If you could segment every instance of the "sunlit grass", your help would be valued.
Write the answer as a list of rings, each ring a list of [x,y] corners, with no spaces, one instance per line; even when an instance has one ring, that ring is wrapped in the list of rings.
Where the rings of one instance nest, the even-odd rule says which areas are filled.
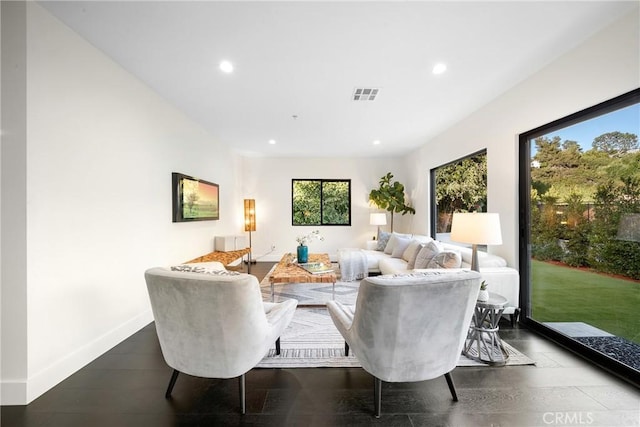
[[[640,344],[640,283],[599,274],[533,260],[532,265],[532,319],[541,322],[583,322],[610,333]]]

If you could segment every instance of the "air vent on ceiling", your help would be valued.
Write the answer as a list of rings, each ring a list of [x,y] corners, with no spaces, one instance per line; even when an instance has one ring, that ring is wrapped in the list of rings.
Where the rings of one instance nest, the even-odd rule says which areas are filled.
[[[379,93],[379,88],[355,88],[353,95],[353,101],[374,101]]]

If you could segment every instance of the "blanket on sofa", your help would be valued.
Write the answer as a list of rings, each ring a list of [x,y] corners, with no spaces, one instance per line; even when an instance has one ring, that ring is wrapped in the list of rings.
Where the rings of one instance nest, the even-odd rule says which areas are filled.
[[[360,249],[355,249],[349,248],[347,249],[340,249],[338,252],[338,260],[340,267],[341,277],[341,281],[350,281],[359,280],[367,277],[368,273],[367,257],[364,251]]]

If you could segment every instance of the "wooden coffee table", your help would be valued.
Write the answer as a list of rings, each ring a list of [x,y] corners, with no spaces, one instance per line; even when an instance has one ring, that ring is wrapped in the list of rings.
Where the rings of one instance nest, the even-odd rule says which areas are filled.
[[[271,300],[274,301],[274,284],[297,283],[333,283],[332,295],[332,299],[335,299],[335,285],[337,277],[334,272],[319,274],[311,274],[291,261],[295,260],[295,255],[289,253],[284,255],[269,276],[269,280],[271,288]],[[331,266],[331,262],[328,254],[309,254],[308,258],[308,262],[321,262]]]

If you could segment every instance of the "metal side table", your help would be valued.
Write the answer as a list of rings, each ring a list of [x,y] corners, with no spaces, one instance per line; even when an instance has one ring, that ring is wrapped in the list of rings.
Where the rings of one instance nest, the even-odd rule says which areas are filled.
[[[499,329],[498,324],[507,303],[507,299],[499,294],[489,292],[489,297],[488,301],[477,301],[474,311],[472,323],[469,330],[463,353],[468,357],[475,360],[493,365],[500,366],[505,365],[509,356],[504,347],[498,333]]]

